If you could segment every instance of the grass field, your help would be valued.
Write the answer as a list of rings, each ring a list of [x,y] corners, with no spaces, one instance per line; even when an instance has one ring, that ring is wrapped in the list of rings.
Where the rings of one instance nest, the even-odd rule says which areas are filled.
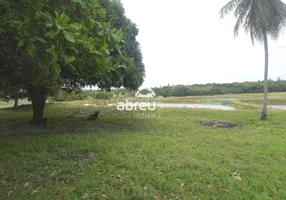
[[[235,111],[221,111],[186,109],[158,109],[153,112],[145,111],[141,113],[120,112],[111,107],[101,107],[103,114],[98,121],[91,122],[86,120],[88,114],[97,109],[82,106],[81,102],[73,103],[51,104],[46,105],[46,112],[49,122],[45,127],[31,126],[27,123],[31,117],[31,106],[22,106],[17,109],[13,109],[6,106],[0,109],[0,199],[120,199],[153,199],[157,200],[170,199],[184,199],[188,200],[197,199],[255,199],[259,200],[270,199],[286,199],[286,112],[270,110],[268,122],[259,120],[261,106],[253,102],[245,102],[241,100],[242,96],[232,96],[226,98],[239,98],[233,104],[239,109]],[[199,121],[217,121],[237,123],[238,127],[232,129],[213,127],[205,127],[196,123]],[[280,105],[284,100],[283,96],[272,96]],[[70,115],[80,108],[84,113],[77,116]],[[183,100],[172,98],[176,102],[185,102],[187,98]],[[253,95],[249,98],[254,100],[260,99],[260,94],[256,99]],[[216,96],[208,99],[221,98]],[[206,98],[196,98],[202,101]]]

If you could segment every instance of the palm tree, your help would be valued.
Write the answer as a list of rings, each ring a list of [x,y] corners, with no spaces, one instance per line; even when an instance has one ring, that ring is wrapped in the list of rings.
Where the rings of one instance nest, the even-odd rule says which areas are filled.
[[[268,100],[267,96],[268,90],[268,42],[268,35],[274,39],[278,38],[282,27],[286,25],[286,5],[280,0],[232,0],[224,6],[220,11],[221,16],[222,18],[226,15],[233,11],[234,11],[234,15],[237,20],[234,29],[234,33],[236,37],[240,28],[243,27],[247,33],[250,33],[251,38],[253,45],[255,40],[263,43],[265,52],[265,61],[264,84],[264,103],[261,117],[262,121],[267,119],[267,110]]]

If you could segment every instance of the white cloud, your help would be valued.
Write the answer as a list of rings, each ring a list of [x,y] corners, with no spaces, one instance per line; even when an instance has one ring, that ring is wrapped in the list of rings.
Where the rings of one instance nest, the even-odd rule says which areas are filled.
[[[263,46],[257,42],[254,47],[249,37],[242,29],[239,36],[235,40],[233,34],[233,28],[235,20],[231,15],[224,19],[220,19],[219,12],[220,8],[226,4],[229,0],[209,0],[201,1],[179,0],[175,1],[171,0],[122,0],[127,16],[138,25],[139,31],[138,39],[141,45],[146,71],[145,87],[157,86],[161,86],[169,84],[189,84],[215,82],[251,81],[262,80],[264,71],[264,55]],[[270,41],[269,47],[270,55],[270,62],[269,77],[273,79],[280,77],[286,79],[286,39],[283,33],[278,41]]]

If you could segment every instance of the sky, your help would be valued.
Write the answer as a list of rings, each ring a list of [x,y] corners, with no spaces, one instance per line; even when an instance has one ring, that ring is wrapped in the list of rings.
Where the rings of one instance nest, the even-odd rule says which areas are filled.
[[[263,80],[264,74],[264,49],[262,44],[257,43],[253,46],[249,34],[248,36],[242,28],[238,37],[234,38],[233,29],[235,23],[235,19],[232,14],[223,19],[220,18],[219,11],[229,0],[206,0],[202,1],[180,0],[121,0],[125,8],[126,16],[136,23],[139,29],[139,34],[137,38],[141,46],[146,73],[145,80],[142,87],[155,87],[180,84],[187,85],[209,83],[225,83]],[[279,77],[286,80],[286,34],[284,29],[279,39],[275,41],[269,41],[269,78],[275,80]]]

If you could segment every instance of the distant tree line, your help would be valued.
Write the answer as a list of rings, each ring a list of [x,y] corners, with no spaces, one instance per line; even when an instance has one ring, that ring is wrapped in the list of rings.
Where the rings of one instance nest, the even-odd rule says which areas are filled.
[[[221,83],[223,84],[215,83],[202,84],[188,85],[182,85],[168,86],[153,88],[153,89],[157,96],[171,97],[172,96],[178,97],[191,96],[217,95],[226,94],[232,94],[255,93],[263,93],[263,81],[258,81],[256,82],[244,82],[240,83],[236,82],[232,83]],[[286,80],[283,80],[278,77],[277,81],[269,80],[269,92],[286,92]]]
[[[79,89],[75,91],[68,91],[62,90],[58,92],[54,95],[49,97],[50,102],[56,101],[54,102],[68,101],[72,101],[89,100],[93,100],[95,99],[102,100],[119,99],[127,97],[135,97],[136,90],[128,90],[123,88],[121,89],[113,89],[109,91],[110,90],[83,90]]]

